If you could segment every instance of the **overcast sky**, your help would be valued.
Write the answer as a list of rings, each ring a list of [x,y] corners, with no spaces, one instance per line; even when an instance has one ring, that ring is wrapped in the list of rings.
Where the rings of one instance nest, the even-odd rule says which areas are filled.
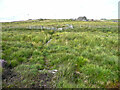
[[[42,18],[53,19],[63,19],[76,18],[80,16],[85,16],[89,19],[99,19],[103,18],[110,19],[117,19],[118,17],[118,3],[120,0],[0,0],[0,21],[10,21],[21,20]]]

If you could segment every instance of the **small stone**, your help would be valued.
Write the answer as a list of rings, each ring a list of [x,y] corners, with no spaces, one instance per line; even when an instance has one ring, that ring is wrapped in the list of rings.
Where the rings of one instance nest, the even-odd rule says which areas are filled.
[[[80,72],[76,71],[76,74],[80,74]]]
[[[54,72],[57,72],[59,70],[54,70]]]
[[[4,67],[5,67],[5,64],[8,63],[4,60],[0,59],[1,66]]]
[[[63,28],[58,28],[58,30],[63,30]]]
[[[52,73],[54,74],[57,73],[53,71]]]
[[[69,25],[69,28],[72,29],[73,29],[73,25]]]

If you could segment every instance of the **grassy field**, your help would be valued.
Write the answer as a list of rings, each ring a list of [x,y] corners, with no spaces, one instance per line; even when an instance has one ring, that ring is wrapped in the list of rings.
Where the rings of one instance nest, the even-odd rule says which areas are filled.
[[[102,22],[98,21],[96,22],[90,21],[86,22],[82,21],[60,20],[30,20],[28,21],[14,22],[6,23],[2,23],[2,59],[7,60],[6,71],[4,68],[3,71],[4,76],[3,83],[3,88],[22,87],[26,88],[37,87],[46,87],[67,88],[105,88],[118,87],[119,83],[118,68],[118,58],[119,54],[118,49],[118,30],[116,22]],[[37,26],[41,25],[46,26],[63,27],[67,24],[72,24],[74,27],[74,29],[68,29],[59,31],[49,30],[43,29],[45,30],[37,29],[26,29],[27,26]],[[57,73],[51,73],[50,70],[57,70]],[[48,43],[46,42],[51,41]]]

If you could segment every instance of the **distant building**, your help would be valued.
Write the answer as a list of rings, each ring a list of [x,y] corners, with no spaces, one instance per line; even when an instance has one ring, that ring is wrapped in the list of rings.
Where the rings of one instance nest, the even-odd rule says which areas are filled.
[[[90,19],[87,21],[94,21],[94,19]]]
[[[75,20],[80,21],[88,21],[86,17],[84,15],[83,17],[79,17]]]

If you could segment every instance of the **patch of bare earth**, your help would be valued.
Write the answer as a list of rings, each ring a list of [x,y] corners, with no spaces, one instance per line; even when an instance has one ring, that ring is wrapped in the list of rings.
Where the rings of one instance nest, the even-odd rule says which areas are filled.
[[[110,84],[105,87],[111,89],[114,88],[120,90],[120,82],[116,82],[118,83],[110,83]]]
[[[2,74],[2,84],[3,88],[53,88],[52,82],[54,74],[50,73],[38,73],[35,77],[31,79],[32,83],[25,83],[27,84],[20,83],[24,80],[26,79],[19,73],[17,73],[12,69],[5,69],[3,73]]]

